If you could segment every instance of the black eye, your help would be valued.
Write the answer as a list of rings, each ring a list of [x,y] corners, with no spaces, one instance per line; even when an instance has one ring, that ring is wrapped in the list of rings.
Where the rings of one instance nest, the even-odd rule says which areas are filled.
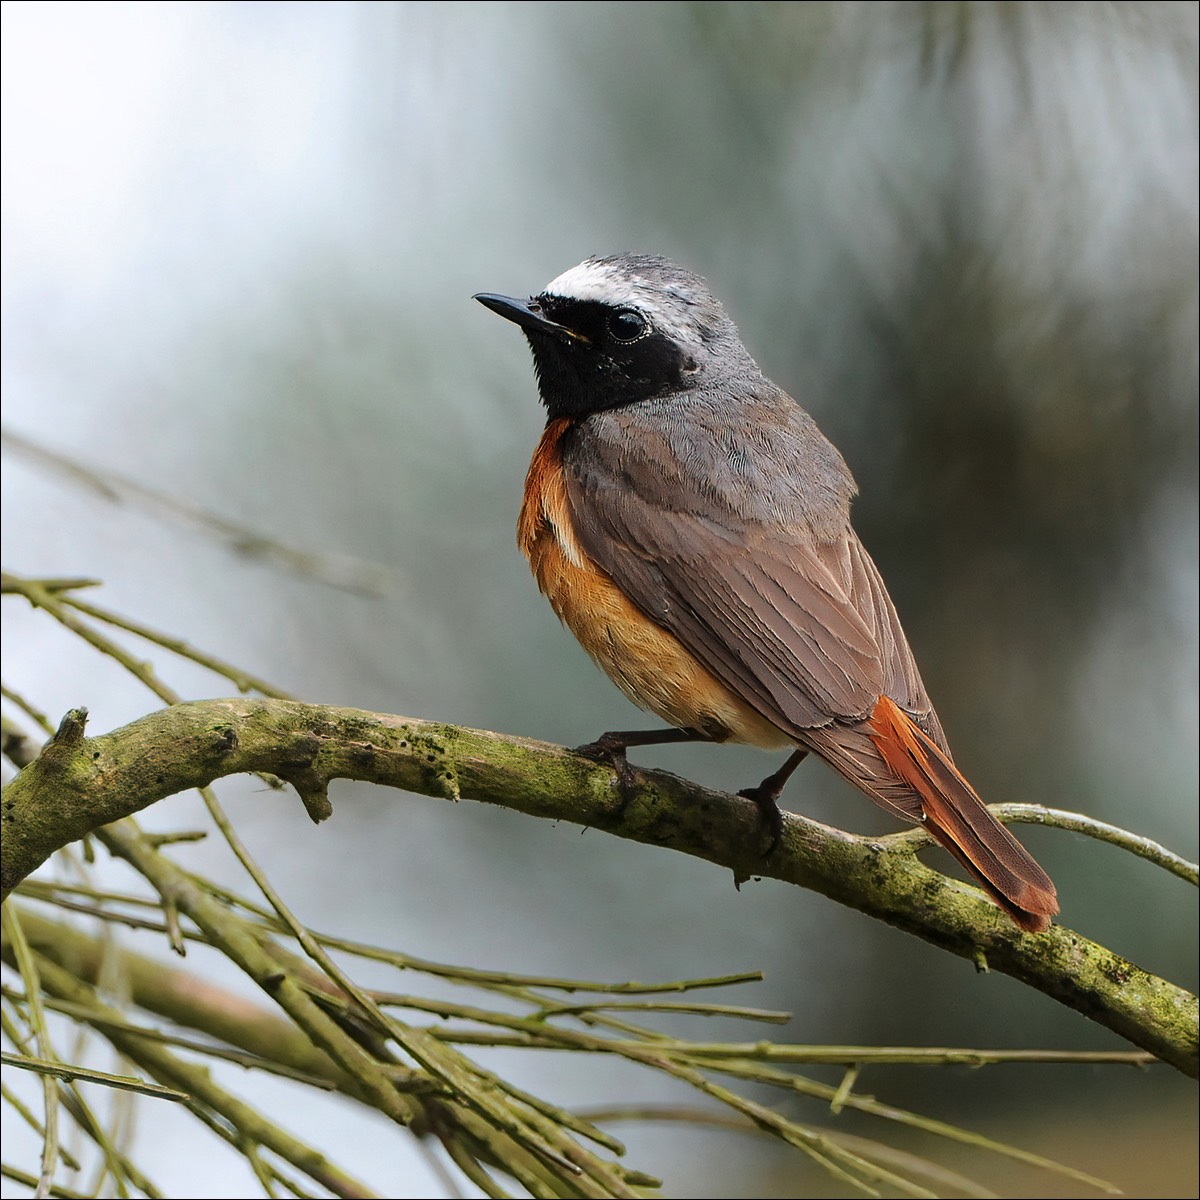
[[[608,331],[616,342],[627,343],[635,341],[646,333],[649,329],[648,322],[640,313],[632,309],[620,309],[610,316],[607,323]]]

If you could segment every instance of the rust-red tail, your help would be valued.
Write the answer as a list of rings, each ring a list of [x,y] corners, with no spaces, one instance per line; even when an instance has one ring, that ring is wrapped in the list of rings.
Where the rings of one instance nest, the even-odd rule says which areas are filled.
[[[947,756],[894,702],[884,695],[877,702],[869,721],[870,737],[891,771],[919,795],[927,829],[983,886],[990,896],[1026,931],[1042,932],[1049,928],[1052,916],[1059,911],[1055,887],[1043,870],[1011,833],[994,817]]]

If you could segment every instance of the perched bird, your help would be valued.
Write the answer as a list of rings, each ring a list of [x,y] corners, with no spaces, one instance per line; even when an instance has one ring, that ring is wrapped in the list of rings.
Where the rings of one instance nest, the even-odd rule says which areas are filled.
[[[1023,929],[1043,932],[1058,909],[1054,884],[1018,841],[997,821],[957,769],[881,576],[850,525],[850,506],[857,487],[842,457],[798,403],[761,373],[733,323],[700,277],[657,255],[621,254],[586,259],[527,300],[481,292],[475,299],[522,329],[531,347],[539,390],[549,418],[528,470],[517,538],[543,594],[586,650],[633,702],[671,724],[672,730],[609,732],[580,751],[609,758],[626,775],[626,747],[678,741],[744,742],[767,748],[795,747],[787,762],[758,786],[745,790],[780,834],[779,794],[799,761],[812,751],[884,809],[925,826]]]

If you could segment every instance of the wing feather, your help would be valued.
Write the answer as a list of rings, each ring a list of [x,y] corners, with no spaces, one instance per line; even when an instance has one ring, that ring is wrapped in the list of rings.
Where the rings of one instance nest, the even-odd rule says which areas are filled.
[[[848,511],[832,523],[827,512],[817,521],[755,519],[712,493],[689,487],[676,475],[672,489],[642,485],[647,469],[629,470],[627,447],[620,455],[594,436],[582,454],[568,440],[564,446],[564,476],[572,526],[583,550],[641,611],[677,637],[724,685],[791,736],[836,724],[861,726],[882,694],[888,696],[944,748],[944,740],[894,608],[872,561],[849,525]],[[761,506],[766,514],[796,505],[796,496]],[[780,478],[777,485],[786,491],[791,481]]]

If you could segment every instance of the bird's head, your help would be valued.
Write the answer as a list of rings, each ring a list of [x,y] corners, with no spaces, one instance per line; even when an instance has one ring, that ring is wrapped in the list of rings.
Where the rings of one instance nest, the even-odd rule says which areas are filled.
[[[577,417],[715,383],[719,374],[756,368],[740,341],[736,328],[702,278],[660,256],[626,253],[588,259],[555,278],[538,294],[527,299],[484,293],[474,296],[485,306],[521,327],[532,349],[541,397],[551,417]]]

